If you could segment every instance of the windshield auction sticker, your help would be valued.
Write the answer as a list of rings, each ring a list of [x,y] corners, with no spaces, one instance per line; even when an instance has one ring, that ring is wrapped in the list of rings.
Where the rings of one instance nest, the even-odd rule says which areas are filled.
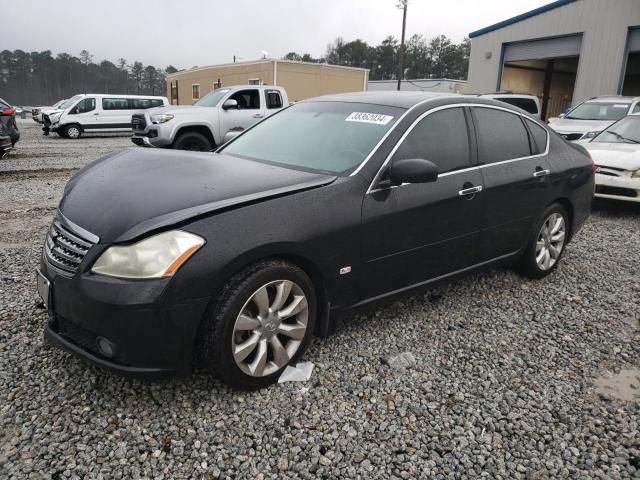
[[[387,125],[394,117],[386,115],[361,112],[353,112],[344,120],[350,122],[355,122],[368,123],[380,125]]]

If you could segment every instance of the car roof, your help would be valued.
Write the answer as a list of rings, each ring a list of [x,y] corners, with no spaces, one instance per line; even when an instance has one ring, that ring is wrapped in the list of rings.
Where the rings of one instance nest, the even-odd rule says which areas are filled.
[[[138,95],[116,94],[94,93],[84,93],[86,94],[81,94],[73,95],[78,97],[85,96],[97,96],[113,98],[143,98],[162,99],[167,98],[163,96],[145,95]]]
[[[538,98],[537,96],[529,94],[507,93],[488,93],[486,94],[482,94],[478,95],[479,97],[496,98],[529,98],[534,99]]]
[[[382,105],[407,109],[423,101],[440,99],[444,97],[464,99],[465,97],[461,95],[415,91],[373,91],[371,92],[357,92],[337,94],[331,94],[304,100],[300,103],[320,101],[328,101],[350,103],[364,103]]]
[[[626,96],[601,96],[599,97],[595,97],[588,100],[584,103],[594,103],[609,102],[628,103],[632,103],[637,100],[640,100],[640,97]]]

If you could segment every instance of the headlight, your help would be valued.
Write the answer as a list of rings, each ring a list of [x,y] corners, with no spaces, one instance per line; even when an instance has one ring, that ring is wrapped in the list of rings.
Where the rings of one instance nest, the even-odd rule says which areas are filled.
[[[634,178],[640,178],[640,169],[633,171],[631,177]]]
[[[56,114],[54,114],[50,115],[50,119],[51,123],[58,123],[62,114],[60,113]]]
[[[174,115],[170,114],[154,114],[156,115],[151,115],[151,122],[154,124],[158,124],[167,122],[174,118]]]
[[[152,236],[131,245],[109,247],[98,259],[92,267],[92,272],[115,277],[143,279],[167,277],[172,276],[179,267],[183,264],[205,243],[204,239],[196,235],[179,230],[174,230]]]
[[[599,131],[592,131],[585,133],[580,139],[582,140],[591,139],[598,135],[601,132]]]

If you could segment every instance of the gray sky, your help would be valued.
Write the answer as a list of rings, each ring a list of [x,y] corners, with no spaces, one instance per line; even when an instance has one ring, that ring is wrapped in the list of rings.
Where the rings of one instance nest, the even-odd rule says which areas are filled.
[[[258,59],[264,49],[271,57],[280,58],[288,52],[309,53],[316,57],[323,55],[327,44],[340,35],[347,41],[360,38],[374,45],[390,34],[400,37],[402,12],[395,7],[397,0],[162,0],[109,0],[105,1],[85,0],[12,0],[2,4],[3,18],[10,20],[2,24],[2,49],[33,51],[50,50],[55,54],[65,52],[76,55],[83,49],[90,50],[95,60],[124,58],[162,67],[172,64],[180,68],[230,62],[234,54],[246,60]],[[408,7],[407,38],[416,32],[429,37],[445,34],[457,42],[470,32],[551,2],[546,0],[411,0]]]

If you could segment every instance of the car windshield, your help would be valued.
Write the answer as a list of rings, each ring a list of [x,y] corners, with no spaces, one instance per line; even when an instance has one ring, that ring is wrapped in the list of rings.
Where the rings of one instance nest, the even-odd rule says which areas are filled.
[[[568,113],[566,117],[568,119],[583,120],[592,120],[613,121],[618,120],[627,115],[630,107],[630,103],[585,102]]]
[[[640,144],[640,116],[630,116],[622,119],[605,130],[592,140],[592,143],[623,143]]]
[[[214,90],[203,97],[195,103],[196,106],[215,107],[220,101],[231,89],[218,89]]]
[[[223,149],[223,153],[257,161],[309,171],[336,174],[346,173],[355,168],[365,159],[384,135],[392,127],[404,110],[399,108],[361,103],[327,102],[310,102],[297,104],[267,119],[242,135]]]
[[[77,99],[81,98],[81,95],[77,95],[73,97],[64,101],[61,105],[59,105],[58,109],[66,109],[74,105]]]

